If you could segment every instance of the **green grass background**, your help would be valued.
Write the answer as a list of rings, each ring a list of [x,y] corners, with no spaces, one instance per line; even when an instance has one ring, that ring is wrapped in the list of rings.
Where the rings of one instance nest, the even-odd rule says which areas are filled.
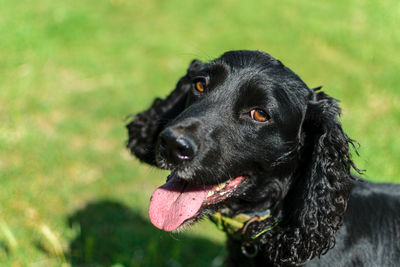
[[[165,96],[184,72],[191,59],[209,60],[229,49],[255,49],[267,51],[298,73],[309,86],[323,85],[326,92],[342,101],[344,129],[361,144],[360,157],[355,159],[360,167],[366,169],[365,179],[381,182],[400,182],[400,30],[400,4],[399,0],[271,1],[203,1],[151,0],[144,1],[110,0],[64,1],[0,0],[0,266],[220,266],[226,252],[223,247],[224,237],[207,220],[182,234],[166,234],[151,226],[146,214],[151,192],[164,181],[166,173],[140,164],[124,148],[126,115],[140,111],[149,106],[155,96]]]

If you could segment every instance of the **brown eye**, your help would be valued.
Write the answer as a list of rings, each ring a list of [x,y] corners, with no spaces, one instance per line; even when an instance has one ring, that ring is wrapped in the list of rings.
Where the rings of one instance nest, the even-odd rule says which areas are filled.
[[[194,88],[198,91],[198,92],[203,93],[206,88],[207,84],[206,85],[206,80],[204,79],[199,79],[193,83]]]
[[[269,118],[268,114],[263,110],[259,109],[254,109],[250,111],[250,114],[251,118],[255,120],[260,122],[264,122],[268,120]]]

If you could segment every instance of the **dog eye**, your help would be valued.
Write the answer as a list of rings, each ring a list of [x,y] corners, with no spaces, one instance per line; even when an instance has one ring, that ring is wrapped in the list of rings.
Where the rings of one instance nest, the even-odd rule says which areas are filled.
[[[207,82],[206,79],[202,78],[198,78],[200,79],[196,79],[193,84],[194,90],[195,88],[198,92],[203,93],[207,86]]]
[[[261,122],[264,122],[268,120],[269,118],[268,114],[263,110],[261,109],[254,109],[250,111],[250,117],[254,120]]]

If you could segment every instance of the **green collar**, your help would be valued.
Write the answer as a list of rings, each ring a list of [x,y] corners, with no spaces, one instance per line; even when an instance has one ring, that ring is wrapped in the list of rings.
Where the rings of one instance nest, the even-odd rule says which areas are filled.
[[[263,215],[259,216],[253,216],[241,213],[233,217],[226,216],[219,212],[217,212],[210,216],[211,221],[214,222],[219,229],[227,233],[235,239],[242,240],[242,237],[245,233],[247,229],[248,225],[255,221],[263,221],[272,216],[269,209]],[[267,228],[252,236],[251,235],[251,239],[256,239],[263,234],[271,230],[277,226],[280,221],[276,221],[272,226]]]

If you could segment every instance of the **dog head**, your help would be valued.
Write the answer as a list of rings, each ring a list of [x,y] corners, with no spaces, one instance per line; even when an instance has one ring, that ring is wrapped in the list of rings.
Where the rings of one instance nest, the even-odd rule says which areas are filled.
[[[129,133],[128,147],[143,161],[172,171],[166,183],[153,193],[149,211],[150,219],[156,227],[168,231],[178,229],[218,210],[222,210],[231,216],[241,212],[254,212],[267,209],[282,220],[281,230],[286,229],[280,240],[307,237],[310,242],[306,253],[301,251],[301,246],[286,253],[286,258],[299,254],[297,261],[320,254],[333,242],[333,235],[340,225],[346,207],[349,191],[350,168],[355,167],[350,158],[349,146],[352,142],[343,131],[338,120],[340,110],[336,100],[323,93],[312,90],[293,72],[268,54],[257,51],[232,51],[224,54],[218,59],[206,63],[196,60],[191,63],[185,76],[181,78],[175,90],[164,100],[157,99],[150,109],[140,114],[128,125]]]

